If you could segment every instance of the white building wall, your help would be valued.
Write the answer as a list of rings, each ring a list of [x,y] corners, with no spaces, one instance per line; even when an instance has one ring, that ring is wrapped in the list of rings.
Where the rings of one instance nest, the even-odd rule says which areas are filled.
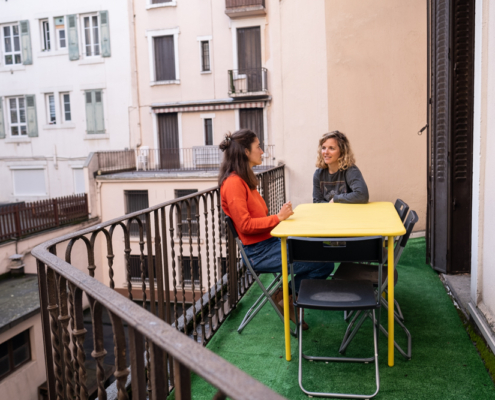
[[[73,167],[82,167],[86,157],[91,151],[120,150],[130,146],[130,130],[129,115],[132,111],[130,30],[132,26],[129,22],[128,5],[124,2],[88,0],[84,2],[66,2],[62,0],[54,0],[47,3],[30,0],[23,2],[3,2],[0,6],[0,27],[23,20],[29,20],[32,52],[32,65],[6,66],[4,36],[0,32],[0,95],[2,99],[6,138],[0,140],[0,202],[31,200],[68,195],[76,192]],[[35,94],[38,131],[38,137],[12,137],[10,131],[7,98],[11,96],[19,96]],[[110,57],[95,56],[85,57],[81,15],[91,13],[95,15],[108,10],[111,52]],[[79,60],[69,61],[68,49],[54,49],[54,17],[65,16],[66,35],[68,30],[68,15],[78,15]],[[46,193],[28,195],[15,193],[12,168],[28,166],[44,167],[46,178]],[[104,132],[99,134],[87,134],[87,122],[85,100],[85,90],[101,90],[104,116]],[[43,52],[41,19],[49,19],[52,37],[51,49]],[[54,93],[57,118],[56,125],[50,125],[48,119],[46,93]],[[62,114],[61,93],[70,93],[71,122],[61,123]],[[100,38],[102,33],[100,20]]]

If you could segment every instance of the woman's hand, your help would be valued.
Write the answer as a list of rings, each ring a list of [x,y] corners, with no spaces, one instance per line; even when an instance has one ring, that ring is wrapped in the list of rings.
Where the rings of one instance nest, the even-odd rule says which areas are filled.
[[[277,215],[279,219],[279,221],[282,221],[290,217],[290,216],[294,214],[294,213],[292,209],[292,205],[290,201],[289,201],[282,206],[278,214]]]
[[[328,202],[330,203],[334,203],[334,199],[333,198]]]

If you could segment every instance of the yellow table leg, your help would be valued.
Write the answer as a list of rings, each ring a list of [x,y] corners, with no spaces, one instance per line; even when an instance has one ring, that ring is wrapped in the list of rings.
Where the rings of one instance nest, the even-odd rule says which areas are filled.
[[[287,247],[286,242],[286,238],[282,236],[281,241],[282,271],[283,285],[282,283],[283,289],[284,317],[285,342],[286,356],[286,360],[289,361],[291,360],[290,328],[289,300],[288,277]]]
[[[388,239],[388,306],[388,364],[390,367],[394,366],[394,267],[395,269],[394,260],[394,236],[389,236]]]

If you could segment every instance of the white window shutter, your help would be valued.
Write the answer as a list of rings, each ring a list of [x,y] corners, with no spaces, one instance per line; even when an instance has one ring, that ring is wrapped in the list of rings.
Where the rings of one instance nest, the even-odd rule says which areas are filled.
[[[38,137],[38,128],[37,117],[36,106],[35,95],[25,95],[26,103],[27,126],[28,136],[30,137]]]
[[[3,100],[1,96],[0,98],[0,139],[4,139],[6,136],[4,120],[3,105]]]
[[[79,59],[79,45],[78,41],[77,20],[77,15],[67,15],[68,31],[68,36],[69,58],[72,61]]]
[[[22,58],[24,65],[32,65],[32,51],[31,44],[30,31],[29,20],[20,21],[21,40]]]
[[[85,94],[85,98],[86,118],[87,130],[87,134],[92,134],[96,133],[95,128],[95,123],[94,100],[94,92],[92,91],[86,91]]]
[[[95,124],[95,128],[96,132],[94,133],[98,133],[100,134],[105,133],[104,120],[103,104],[102,93],[101,91],[96,91],[94,92],[94,96]]]
[[[102,57],[110,57],[111,55],[110,37],[109,22],[109,15],[108,11],[100,11],[100,25],[101,31],[100,29],[101,45],[101,53]]]

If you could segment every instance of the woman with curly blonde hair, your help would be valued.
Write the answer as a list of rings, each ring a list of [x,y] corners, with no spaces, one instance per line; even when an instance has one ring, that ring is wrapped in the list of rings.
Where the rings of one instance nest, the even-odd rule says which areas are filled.
[[[355,159],[348,139],[345,134],[338,131],[333,131],[323,135],[319,142],[316,166],[318,169],[315,171],[313,179],[313,203],[353,203],[360,204],[367,203],[369,199],[368,189],[361,172],[355,164]]]

